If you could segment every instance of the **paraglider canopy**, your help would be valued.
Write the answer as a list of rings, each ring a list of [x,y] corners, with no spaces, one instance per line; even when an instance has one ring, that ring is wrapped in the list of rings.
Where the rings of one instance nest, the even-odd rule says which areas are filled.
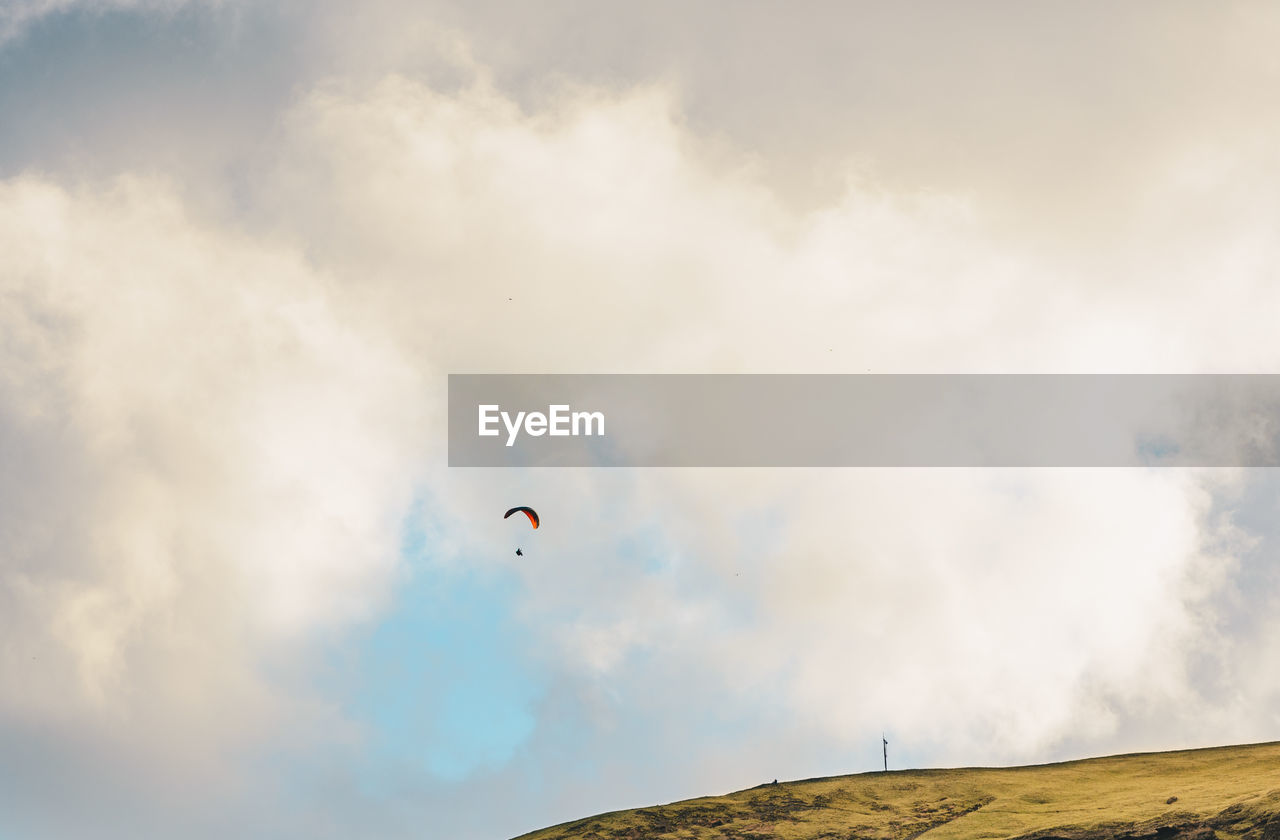
[[[532,508],[522,506],[509,509],[504,516],[504,519],[511,517],[514,513],[524,513],[528,518],[535,530],[539,527],[540,521],[537,513]]]

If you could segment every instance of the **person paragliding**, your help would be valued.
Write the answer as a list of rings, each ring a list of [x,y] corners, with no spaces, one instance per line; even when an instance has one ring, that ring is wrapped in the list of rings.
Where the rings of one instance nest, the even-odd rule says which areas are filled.
[[[517,513],[523,513],[525,514],[535,530],[540,526],[540,520],[538,514],[530,507],[521,506],[509,509],[504,516],[504,520]],[[516,552],[516,556],[524,556],[521,548],[517,547]]]

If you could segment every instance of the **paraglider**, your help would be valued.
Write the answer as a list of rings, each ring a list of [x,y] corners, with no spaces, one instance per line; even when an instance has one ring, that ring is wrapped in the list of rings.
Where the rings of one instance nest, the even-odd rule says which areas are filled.
[[[539,527],[540,521],[537,513],[532,508],[523,506],[519,507],[514,507],[508,510],[504,515],[504,519],[511,517],[514,513],[523,512],[528,517],[534,529]]]
[[[535,530],[540,526],[540,520],[538,514],[530,507],[521,506],[509,509],[504,516],[504,520],[517,513],[524,513],[527,517]],[[521,548],[517,547],[515,554],[518,556],[524,556]]]

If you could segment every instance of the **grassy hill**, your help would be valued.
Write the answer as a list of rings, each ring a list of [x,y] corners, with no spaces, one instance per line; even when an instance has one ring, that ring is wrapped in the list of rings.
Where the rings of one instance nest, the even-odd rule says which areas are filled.
[[[1280,840],[1280,742],[1256,745],[1110,757],[1028,767],[892,771],[771,784],[730,794],[594,816],[524,835],[516,840],[642,840],[669,838],[713,840],[869,840],[873,838],[944,840],[975,840],[979,838],[1167,840],[1249,838]]]

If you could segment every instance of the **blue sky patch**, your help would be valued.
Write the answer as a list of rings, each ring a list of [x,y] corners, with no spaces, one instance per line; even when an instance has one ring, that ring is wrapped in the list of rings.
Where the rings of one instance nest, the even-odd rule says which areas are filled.
[[[401,550],[409,571],[394,608],[359,644],[353,661],[360,662],[361,681],[355,690],[353,715],[369,729],[369,758],[375,776],[394,768],[425,772],[441,780],[460,781],[479,771],[492,769],[506,763],[535,730],[534,704],[544,691],[545,679],[533,670],[523,648],[527,634],[512,620],[519,582],[459,565],[450,570],[428,563],[436,523],[422,517],[423,505],[406,521]]]

